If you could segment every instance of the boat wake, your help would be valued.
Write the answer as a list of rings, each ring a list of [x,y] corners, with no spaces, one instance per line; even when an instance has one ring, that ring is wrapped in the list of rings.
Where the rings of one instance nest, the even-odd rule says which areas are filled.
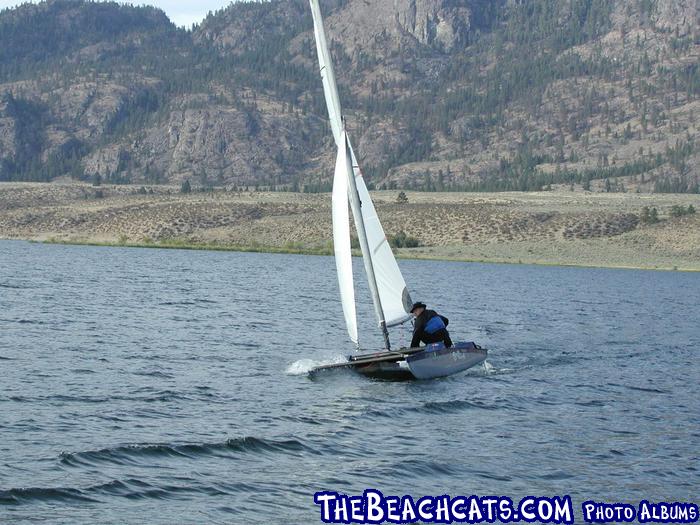
[[[481,368],[475,368],[473,372],[481,373],[487,376],[495,375],[506,374],[514,372],[514,369],[508,368],[497,368],[487,361],[484,361]]]
[[[288,375],[308,375],[313,369],[323,365],[343,363],[347,361],[347,358],[343,356],[337,356],[335,359],[320,361],[322,360],[303,359],[296,361],[289,365],[285,372]]]

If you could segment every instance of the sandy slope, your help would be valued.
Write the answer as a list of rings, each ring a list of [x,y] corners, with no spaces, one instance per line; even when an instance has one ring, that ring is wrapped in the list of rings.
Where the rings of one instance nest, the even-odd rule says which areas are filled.
[[[421,241],[421,248],[398,250],[402,256],[448,258],[487,261],[700,270],[700,214],[678,218],[669,217],[670,206],[692,204],[700,210],[700,195],[605,194],[562,191],[531,193],[408,193],[408,204],[396,204],[397,192],[376,192],[373,196],[388,235],[403,231]],[[182,195],[173,187],[153,187],[153,194],[139,195],[134,186],[104,186],[99,188],[78,184],[25,184],[3,183],[0,187],[0,238],[130,244],[175,244],[300,251],[331,251],[330,195],[324,194],[259,193],[222,191]],[[638,218],[643,206],[657,207],[662,221],[653,225],[640,224]]]

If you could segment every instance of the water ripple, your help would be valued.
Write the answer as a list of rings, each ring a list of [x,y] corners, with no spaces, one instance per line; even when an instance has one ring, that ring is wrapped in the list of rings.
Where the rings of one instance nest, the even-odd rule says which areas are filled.
[[[123,445],[92,451],[85,451],[72,453],[64,452],[60,454],[59,460],[62,465],[72,467],[87,465],[97,465],[101,463],[109,463],[121,465],[136,464],[141,460],[152,458],[183,458],[194,459],[198,457],[212,455],[223,457],[232,457],[240,453],[257,454],[275,453],[288,454],[298,454],[315,450],[296,439],[280,440],[275,440],[252,437],[244,437],[227,440],[221,443],[152,444],[148,443]]]

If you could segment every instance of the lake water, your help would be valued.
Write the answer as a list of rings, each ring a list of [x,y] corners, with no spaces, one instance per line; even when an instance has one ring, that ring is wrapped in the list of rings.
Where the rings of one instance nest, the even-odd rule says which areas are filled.
[[[322,489],[357,495],[370,486],[397,495],[571,495],[577,506],[585,499],[638,502],[642,499],[693,501],[700,486],[700,367],[698,363],[700,274],[409,261],[399,261],[413,294],[449,317],[454,340],[474,340],[491,350],[486,366],[438,381],[374,382],[350,372],[329,373],[312,380],[302,372],[312,363],[330,362],[351,351],[344,329],[332,257],[59,246],[0,241],[0,523],[318,523],[321,517],[312,495]],[[366,288],[360,288],[360,324],[367,349],[381,346]],[[407,330],[393,335],[395,345],[411,341]]]

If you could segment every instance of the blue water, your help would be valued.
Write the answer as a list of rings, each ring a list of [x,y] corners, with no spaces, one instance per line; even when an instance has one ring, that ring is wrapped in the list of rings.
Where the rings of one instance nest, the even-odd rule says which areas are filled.
[[[312,499],[316,490],[333,490],[356,495],[371,486],[389,494],[491,494],[511,496],[571,494],[577,505],[589,498],[616,501],[697,500],[700,477],[699,274],[407,261],[399,262],[414,295],[449,317],[453,339],[474,340],[491,350],[487,366],[442,380],[398,383],[372,381],[346,371],[312,379],[302,373],[311,363],[330,362],[351,351],[343,325],[332,258],[277,255],[57,246],[0,241],[0,523],[318,523],[320,514]],[[360,288],[360,323],[366,348],[381,346],[366,290]],[[393,335],[396,344],[410,342],[408,332]]]

